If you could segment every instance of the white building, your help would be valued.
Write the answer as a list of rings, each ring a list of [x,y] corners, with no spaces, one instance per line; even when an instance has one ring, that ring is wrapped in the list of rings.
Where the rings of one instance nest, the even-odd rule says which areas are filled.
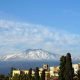
[[[54,67],[50,67],[50,76],[58,76],[59,68],[59,66],[52,66]],[[74,70],[74,73],[77,74],[77,72],[80,68],[80,64],[73,64],[72,66]]]
[[[59,68],[59,66],[53,66],[55,67],[50,67],[50,77],[53,76],[58,76]]]
[[[41,74],[44,68],[46,70],[45,74],[46,72],[46,77],[48,75],[49,76],[50,74],[50,78],[52,76],[58,76],[59,68],[59,66],[48,67],[48,65],[43,65],[43,68],[39,68],[39,74],[41,77]],[[12,76],[14,76],[16,74],[21,74],[22,72],[26,74],[28,74],[29,70],[13,70]],[[80,68],[80,64],[74,64],[72,65],[74,69],[74,70],[75,75]],[[32,69],[32,75],[33,77],[35,73]]]
[[[74,69],[74,70],[75,75],[80,68],[80,64],[74,64],[72,65]]]

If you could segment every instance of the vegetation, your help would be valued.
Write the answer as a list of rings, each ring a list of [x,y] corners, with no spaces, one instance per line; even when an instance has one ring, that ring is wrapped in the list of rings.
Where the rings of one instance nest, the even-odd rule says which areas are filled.
[[[74,70],[72,66],[71,54],[69,53],[68,52],[66,56],[62,56],[60,60],[60,65],[59,70],[60,68],[59,75],[59,80],[73,80],[74,74]]]
[[[73,80],[74,74],[74,70],[72,66],[71,54],[69,53],[67,53],[66,58],[65,71],[65,80]]]
[[[14,75],[11,80],[19,80],[20,75],[16,74],[15,73],[15,77]]]
[[[45,80],[45,70],[43,70],[41,76],[41,80]]]
[[[60,68],[59,73],[59,80],[65,80],[65,70],[66,58],[67,57],[63,56],[60,58],[60,65],[59,70]]]
[[[39,69],[40,68],[36,67],[35,74],[35,80],[39,80]]]
[[[17,69],[13,67],[12,66],[9,74],[10,77],[12,77],[12,71]]]
[[[80,68],[77,73],[77,79],[80,80]]]
[[[9,77],[2,74],[0,74],[0,80],[9,80]]]
[[[30,68],[29,71],[28,76],[29,80],[32,80],[32,68]]]

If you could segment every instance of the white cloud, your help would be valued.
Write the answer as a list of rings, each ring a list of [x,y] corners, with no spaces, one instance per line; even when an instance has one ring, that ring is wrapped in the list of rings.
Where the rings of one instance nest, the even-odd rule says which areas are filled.
[[[7,47],[9,51],[10,48],[10,52],[17,49],[21,51],[21,47],[23,50],[23,48],[27,49],[28,48],[40,48],[55,52],[60,53],[62,53],[68,50],[70,50],[74,51],[75,49],[75,47],[80,47],[79,42],[80,44],[80,35],[76,34],[72,34],[67,32],[58,30],[53,28],[44,26],[31,24],[18,22],[13,21],[1,20],[0,21],[0,50],[1,48],[4,53],[8,52],[7,51]]]

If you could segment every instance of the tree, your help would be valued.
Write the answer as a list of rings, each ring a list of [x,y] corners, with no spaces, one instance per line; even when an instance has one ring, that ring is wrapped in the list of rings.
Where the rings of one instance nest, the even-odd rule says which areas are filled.
[[[29,71],[28,76],[29,80],[33,79],[32,78],[32,68],[30,68]]]
[[[13,69],[14,70],[16,70],[16,68],[12,67],[11,68],[9,75],[11,78],[12,76]]]
[[[19,80],[26,80],[26,78],[25,74],[20,74],[19,76]]]
[[[71,54],[69,53],[67,53],[66,58],[65,71],[65,80],[73,80],[74,72],[74,70],[72,66]]]
[[[19,77],[21,75],[15,74],[12,78],[12,80],[20,80]]]
[[[9,76],[2,74],[0,74],[0,80],[9,80]]]
[[[39,80],[39,69],[40,68],[36,67],[35,74],[35,80]]]
[[[0,75],[0,80],[5,80],[5,75],[1,74]]]
[[[35,80],[35,78],[36,77],[32,76],[32,80]]]
[[[28,74],[26,74],[24,75],[25,79],[26,80],[28,80]]]
[[[27,80],[28,78],[27,77],[27,73],[26,75],[24,71],[20,71],[19,80]]]
[[[43,70],[41,76],[41,80],[45,80],[45,70]]]
[[[78,80],[80,80],[80,68],[77,73]]]
[[[3,80],[9,80],[9,76],[5,76],[5,79]]]
[[[59,80],[65,80],[64,76],[65,74],[65,70],[66,58],[67,57],[63,56],[60,58],[60,62],[59,73]]]

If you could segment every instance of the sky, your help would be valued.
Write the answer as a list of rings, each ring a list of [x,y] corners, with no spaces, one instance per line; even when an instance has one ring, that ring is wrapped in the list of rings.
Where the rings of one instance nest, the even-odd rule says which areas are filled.
[[[72,55],[80,55],[79,53],[80,51],[80,0],[0,0],[0,54],[15,53],[19,53],[26,50],[27,49],[42,49],[46,50],[50,52],[61,54],[64,54],[68,52],[72,53]]]

